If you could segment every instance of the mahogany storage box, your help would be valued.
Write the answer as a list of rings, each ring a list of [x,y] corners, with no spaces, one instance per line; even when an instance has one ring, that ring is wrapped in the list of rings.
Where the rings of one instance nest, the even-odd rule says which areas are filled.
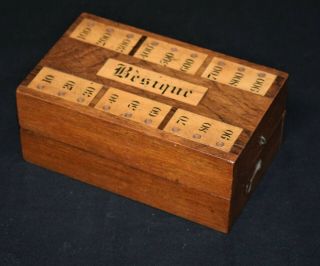
[[[80,16],[20,85],[17,90],[17,103],[23,155],[27,161],[116,193],[223,232],[228,232],[232,224],[243,208],[248,198],[272,160],[281,142],[287,92],[285,85],[288,75],[284,72],[239,59],[85,13]]]

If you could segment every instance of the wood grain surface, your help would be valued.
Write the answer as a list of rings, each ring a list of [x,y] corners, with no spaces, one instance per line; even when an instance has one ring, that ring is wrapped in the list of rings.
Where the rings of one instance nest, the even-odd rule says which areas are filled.
[[[174,214],[207,226],[224,232],[228,232],[229,201],[200,192],[191,188],[187,188],[178,183],[170,182],[165,179],[137,169],[113,160],[104,158],[78,148],[33,133],[33,132],[21,129],[21,140],[23,148],[23,155],[25,160],[49,169],[102,188]]]
[[[24,155],[26,160],[139,201],[222,231],[227,232],[270,163],[280,143],[287,91],[285,83],[289,75],[281,71],[236,58],[92,15],[84,12],[58,41],[20,85],[17,90],[17,103]],[[183,130],[174,126],[179,120],[184,125],[186,113],[192,123]],[[256,170],[258,161],[263,160],[262,169]],[[83,165],[83,160],[89,161],[88,165]],[[73,159],[63,161],[61,157]]]

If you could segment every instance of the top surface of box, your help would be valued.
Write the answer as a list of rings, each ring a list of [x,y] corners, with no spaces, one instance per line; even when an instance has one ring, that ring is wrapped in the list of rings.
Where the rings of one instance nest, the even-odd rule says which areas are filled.
[[[115,123],[120,123],[124,126],[152,137],[163,139],[176,145],[181,145],[208,155],[212,155],[230,161],[236,160],[288,78],[286,73],[195,46],[88,14],[82,14],[54,46],[22,84],[23,87],[35,95],[46,95],[50,101],[61,104]]]

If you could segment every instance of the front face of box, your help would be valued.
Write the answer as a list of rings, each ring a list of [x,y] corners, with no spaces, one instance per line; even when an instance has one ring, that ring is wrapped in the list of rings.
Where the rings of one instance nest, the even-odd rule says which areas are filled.
[[[250,63],[171,39],[90,15],[83,14],[69,29],[21,85],[18,91],[18,101],[19,119],[21,127],[36,134],[85,151],[115,162],[120,162],[125,167],[137,169],[143,173],[152,174],[145,179],[159,177],[178,186],[216,197],[225,205],[224,222],[228,224],[229,203],[232,197],[233,164],[237,161],[248,143],[254,138],[256,130],[263,120],[269,119],[267,112],[275,106],[286,78],[283,72]],[[176,213],[169,208],[147,202],[151,205]],[[283,107],[276,112],[279,122]],[[191,215],[177,213],[187,218]],[[113,187],[106,186],[111,192]],[[138,199],[144,203],[144,197]],[[135,199],[139,196],[129,196]]]

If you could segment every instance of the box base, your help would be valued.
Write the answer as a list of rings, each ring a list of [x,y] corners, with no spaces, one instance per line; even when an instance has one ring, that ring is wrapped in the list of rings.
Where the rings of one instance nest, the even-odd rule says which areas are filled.
[[[230,201],[210,195],[168,180],[96,155],[80,149],[37,134],[21,128],[21,140],[24,159],[29,162],[104,189],[176,215],[209,227],[225,233],[229,232],[229,215]]]
[[[222,198],[206,193],[149,173],[140,170],[118,162],[118,161],[105,158],[76,147],[55,140],[25,129],[20,129],[23,155],[25,160],[32,163],[87,183],[140,202],[168,212],[222,232],[228,233],[233,222],[240,213],[249,195],[244,194],[245,182],[243,185],[237,184],[236,189],[233,193],[233,198],[230,200]],[[256,176],[253,186],[254,189],[261,177],[267,169],[276,153],[280,145],[282,138],[284,116],[279,123],[269,142],[268,148],[261,153],[259,158],[263,160],[263,167]]]

